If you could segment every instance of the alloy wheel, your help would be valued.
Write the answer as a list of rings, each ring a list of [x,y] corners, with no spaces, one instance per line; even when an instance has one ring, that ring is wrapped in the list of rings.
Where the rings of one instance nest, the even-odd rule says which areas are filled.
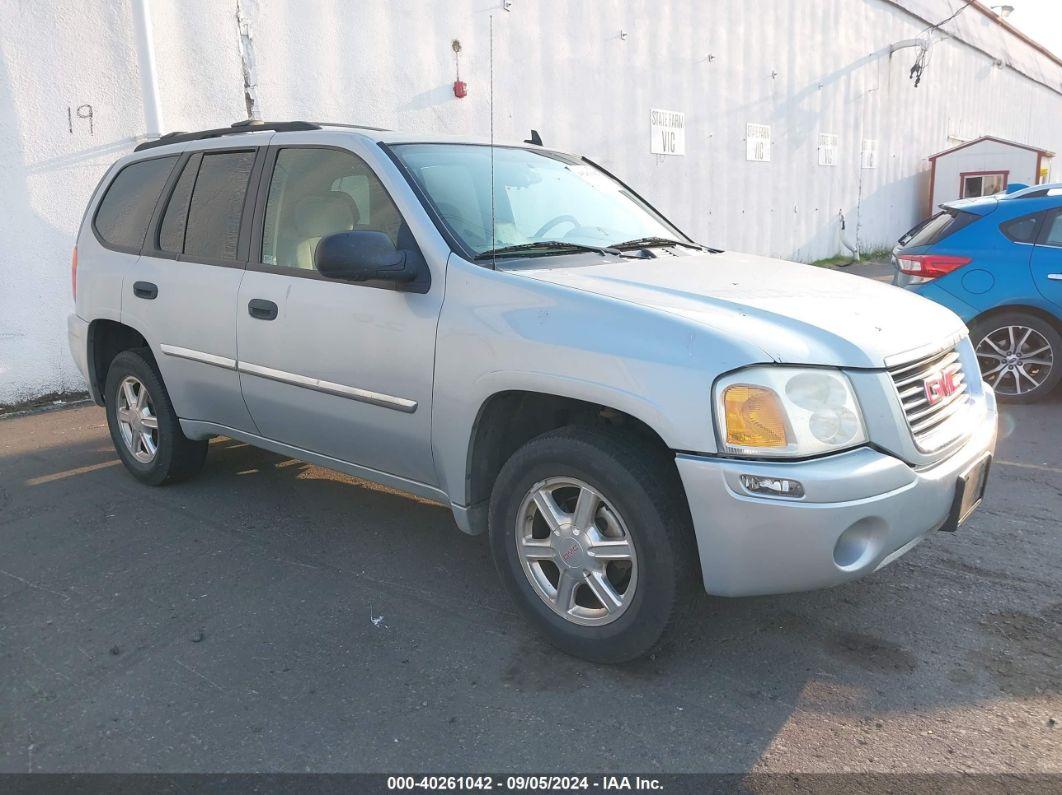
[[[1026,394],[1039,387],[1046,382],[1054,365],[1054,353],[1047,339],[1036,329],[1018,325],[1008,325],[996,329],[986,334],[975,347],[983,378],[1000,394],[1011,396]]]
[[[128,376],[121,383],[117,393],[116,416],[119,430],[125,446],[137,461],[144,464],[149,464],[155,459],[158,449],[158,421],[150,394],[145,385],[134,376]]]
[[[606,498],[586,483],[572,477],[546,479],[534,484],[525,495],[517,515],[516,537],[517,551],[524,572],[536,593],[554,612],[567,620],[580,625],[605,625],[618,619],[630,605],[636,589],[638,569],[635,545],[620,514]]]

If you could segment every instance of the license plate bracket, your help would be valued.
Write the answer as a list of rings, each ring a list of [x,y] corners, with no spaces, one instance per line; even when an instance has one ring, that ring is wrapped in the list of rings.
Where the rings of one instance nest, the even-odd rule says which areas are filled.
[[[991,453],[986,453],[965,469],[957,478],[955,497],[947,520],[940,529],[946,532],[955,532],[979,506],[983,499],[992,458]]]

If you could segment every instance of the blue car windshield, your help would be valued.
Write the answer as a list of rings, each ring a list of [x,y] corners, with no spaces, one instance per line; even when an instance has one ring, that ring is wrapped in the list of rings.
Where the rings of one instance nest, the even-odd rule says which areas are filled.
[[[584,161],[559,153],[510,147],[493,147],[493,165],[490,146],[470,144],[432,144],[400,144],[390,147],[410,173],[450,232],[474,255],[516,246],[524,253],[547,255],[568,252],[560,243],[603,248],[638,239],[653,239],[657,245],[669,241],[689,246],[688,239],[619,181]],[[545,244],[537,250],[534,243]]]

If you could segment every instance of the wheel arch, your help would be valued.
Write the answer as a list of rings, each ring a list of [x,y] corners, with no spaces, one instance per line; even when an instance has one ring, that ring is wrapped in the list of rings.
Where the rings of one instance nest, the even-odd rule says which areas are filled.
[[[104,388],[111,362],[121,351],[139,348],[148,348],[150,357],[150,347],[145,336],[141,332],[129,325],[116,320],[101,318],[89,322],[87,338],[87,364],[90,393],[97,404],[103,406],[105,402]]]
[[[1043,307],[1025,303],[1013,303],[994,307],[979,314],[972,318],[967,325],[971,328],[1002,314],[1015,313],[1025,313],[1035,316],[1051,325],[1057,331],[1062,335],[1062,319]]]
[[[644,418],[604,402],[579,398],[557,393],[515,388],[498,390],[487,396],[480,405],[471,428],[465,459],[463,491],[465,515],[459,523],[466,532],[477,534],[485,531],[487,526],[487,508],[495,479],[502,466],[523,444],[540,435],[559,428],[573,425],[612,428],[630,434],[652,449],[666,454],[674,467],[672,450],[659,432]]]

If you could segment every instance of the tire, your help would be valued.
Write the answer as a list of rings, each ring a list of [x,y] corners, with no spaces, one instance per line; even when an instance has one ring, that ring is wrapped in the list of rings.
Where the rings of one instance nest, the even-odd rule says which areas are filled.
[[[489,535],[493,558],[500,575],[519,607],[552,644],[572,655],[595,662],[618,663],[641,657],[659,644],[697,583],[699,568],[688,506],[672,460],[667,454],[611,431],[571,426],[539,436],[521,447],[504,465],[494,485],[490,502]],[[532,495],[540,491],[549,494],[548,510],[558,509],[551,526]],[[622,555],[624,539],[633,550],[632,559],[603,563],[598,555]],[[572,596],[562,595],[561,578],[574,583]],[[535,561],[527,561],[519,547],[534,548]],[[576,510],[585,495],[589,509]],[[570,607],[562,616],[557,600]]]
[[[971,336],[978,358],[978,362],[986,382],[995,389],[997,398],[1002,402],[1015,403],[1030,403],[1042,399],[1056,387],[1062,377],[1062,337],[1054,326],[1038,316],[1023,312],[1005,312],[975,322],[971,328]]]
[[[113,444],[126,469],[141,482],[156,486],[180,481],[195,475],[203,468],[209,442],[189,440],[183,433],[167,392],[148,348],[121,351],[111,362],[105,384],[105,400],[107,419]],[[140,389],[147,389],[142,398]]]

